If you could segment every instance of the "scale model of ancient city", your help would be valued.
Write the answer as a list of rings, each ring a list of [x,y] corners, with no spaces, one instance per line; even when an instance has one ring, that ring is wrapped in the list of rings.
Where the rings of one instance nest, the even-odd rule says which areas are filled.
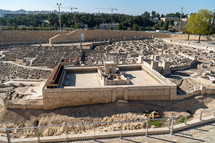
[[[106,122],[120,120],[134,120],[150,118],[178,116],[178,121],[182,115],[190,116],[196,113],[200,113],[200,109],[214,108],[215,82],[215,51],[214,40],[207,36],[201,36],[202,41],[197,44],[198,35],[131,31],[105,30],[83,30],[67,31],[0,31],[0,41],[2,41],[0,53],[0,95],[1,113],[6,119],[11,115],[17,118],[13,125],[9,124],[2,120],[1,128],[11,127],[30,126],[43,126],[57,124],[88,122]],[[43,136],[59,135],[65,132],[53,131],[49,128],[40,134]],[[24,130],[20,134],[16,131],[9,134],[13,137],[22,137]],[[76,133],[84,131],[75,127],[67,130]],[[138,125],[130,124],[125,127],[126,129],[131,127],[135,129],[140,127]],[[104,131],[111,131],[116,130],[116,128],[105,128]],[[25,136],[31,136],[33,131],[26,132]],[[21,121],[27,122],[21,125]]]
[[[182,40],[187,38],[186,35],[156,33],[96,30],[77,30],[70,33],[69,32],[50,37],[48,44],[14,45],[11,47],[1,49],[1,85],[3,88],[1,90],[4,95],[2,99],[4,108],[41,109],[53,109],[70,106],[75,106],[122,101],[127,102],[131,101],[158,100],[179,100],[200,94],[214,94],[215,71],[214,70],[214,46],[209,43],[198,44]],[[51,31],[48,35],[42,32],[37,34],[43,39],[47,39],[49,35],[57,34]],[[29,37],[34,38],[33,32]],[[194,39],[199,36],[190,36]],[[14,34],[6,32],[2,34]]]

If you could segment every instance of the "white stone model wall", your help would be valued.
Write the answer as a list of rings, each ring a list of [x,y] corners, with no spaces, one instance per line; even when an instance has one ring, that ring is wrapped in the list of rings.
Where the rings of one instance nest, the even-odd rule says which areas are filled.
[[[172,83],[157,72],[147,67],[146,68],[143,62],[142,69],[143,70],[145,70],[153,79],[158,80],[156,81],[160,83],[160,85],[154,86],[130,86],[126,85],[118,86],[110,86],[90,88],[79,88],[73,87],[63,88],[47,89],[43,89],[43,107],[45,110],[50,109],[61,108],[59,107],[74,106],[87,105],[91,104],[106,103],[114,102],[118,99],[131,100],[171,100],[172,97],[176,96],[176,92],[177,88],[175,84]],[[89,70],[85,67],[84,70],[88,71],[96,70],[94,69],[90,66]],[[84,72],[79,68],[75,68],[75,72],[80,71]],[[132,66],[125,66],[124,69],[127,67],[131,70]],[[132,68],[137,69],[137,65]]]

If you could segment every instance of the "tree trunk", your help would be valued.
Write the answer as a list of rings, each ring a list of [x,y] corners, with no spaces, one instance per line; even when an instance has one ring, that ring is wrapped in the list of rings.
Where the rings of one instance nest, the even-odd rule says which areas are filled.
[[[188,42],[190,39],[190,34],[188,34]]]
[[[199,35],[198,43],[200,43],[201,35]]]

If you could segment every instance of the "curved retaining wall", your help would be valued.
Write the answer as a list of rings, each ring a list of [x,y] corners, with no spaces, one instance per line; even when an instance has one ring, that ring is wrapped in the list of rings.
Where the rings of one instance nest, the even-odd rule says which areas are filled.
[[[107,30],[76,30],[71,32],[61,31],[24,31],[14,30],[16,31],[8,30],[3,30],[5,31],[0,31],[0,43],[17,42],[36,42],[34,41],[43,42],[49,42],[53,44],[55,43],[70,42],[80,42],[81,40],[81,34],[85,34],[85,41],[98,41],[112,39],[114,42],[114,38],[116,40],[121,40],[125,39],[126,40],[138,38],[155,38],[153,37],[162,38],[171,38],[176,39],[187,40],[188,36],[187,34],[179,34],[159,33],[146,32],[136,31],[127,31]],[[190,35],[190,40],[198,40],[198,35]],[[209,39],[205,36],[200,37],[203,41]]]
[[[210,44],[199,43],[195,43],[191,41],[181,41],[171,40],[173,39],[186,40],[188,39],[180,39],[181,35],[180,37],[180,33],[178,36],[180,38],[177,38],[173,36],[173,37],[171,36],[172,39],[163,39],[164,42],[171,44],[177,45],[186,46],[194,48],[206,50],[215,51],[214,45]],[[193,38],[189,40],[197,40],[196,37],[197,39],[197,35],[192,35]],[[202,40],[206,40],[209,38],[206,36],[204,36],[200,39]],[[186,34],[181,34],[184,35]]]
[[[6,31],[0,31],[0,43],[17,42],[33,42],[37,41],[42,42],[47,42],[48,44],[49,39],[54,36],[58,34],[62,34],[69,33],[69,32],[52,31],[10,31],[4,30]]]
[[[60,34],[50,38],[49,43],[52,44],[66,42],[80,42],[81,40],[81,34],[84,34],[84,41],[88,41],[109,40],[109,39],[114,41],[115,40],[125,40],[139,38],[151,38],[156,37],[165,38],[169,38],[169,34],[163,33],[152,33],[133,31],[126,31],[108,30],[77,30],[67,34]]]
[[[80,42],[81,40],[86,41],[95,41],[110,40],[114,41],[123,40],[128,40],[144,38],[171,38],[176,39],[187,40],[188,36],[187,34],[180,34],[162,33],[150,32],[132,31],[128,31],[110,30],[75,30],[74,32],[68,33],[55,35],[54,37],[50,38],[49,43],[52,44],[62,43],[69,42]],[[190,35],[190,40],[198,40],[198,35]],[[202,36],[201,40],[205,40],[209,39],[205,36]],[[84,34],[84,39],[85,40],[81,39],[81,35]]]

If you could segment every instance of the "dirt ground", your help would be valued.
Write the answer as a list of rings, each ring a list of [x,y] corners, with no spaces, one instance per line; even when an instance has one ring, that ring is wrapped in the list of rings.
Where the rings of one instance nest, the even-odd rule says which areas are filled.
[[[210,110],[215,109],[215,94],[210,96],[198,96],[179,101],[142,101],[125,103],[121,103],[99,104],[86,106],[74,107],[70,107],[46,111],[42,110],[24,110],[20,109],[6,110],[1,107],[0,110],[0,128],[13,128],[35,126],[61,125],[68,124],[80,123],[99,122],[121,121],[126,120],[139,120],[152,117],[148,116],[153,111],[157,111],[161,116],[158,117],[178,117],[178,121],[176,123],[183,117],[186,115],[191,115],[189,119],[190,120],[194,118],[199,118],[200,110],[213,112]],[[66,132],[81,133],[92,129],[89,127],[67,127],[62,127],[58,128],[47,128],[41,131],[41,136],[60,135]],[[35,135],[35,130],[24,130],[20,132],[15,131],[10,133],[12,137],[31,137]],[[106,132],[111,131],[119,130],[119,125],[114,125],[110,124],[105,126],[97,126],[97,130]],[[141,127],[137,124],[126,124],[123,126],[124,130],[129,129],[138,129]],[[164,121],[163,126],[168,126]],[[207,112],[207,116],[211,113]]]

